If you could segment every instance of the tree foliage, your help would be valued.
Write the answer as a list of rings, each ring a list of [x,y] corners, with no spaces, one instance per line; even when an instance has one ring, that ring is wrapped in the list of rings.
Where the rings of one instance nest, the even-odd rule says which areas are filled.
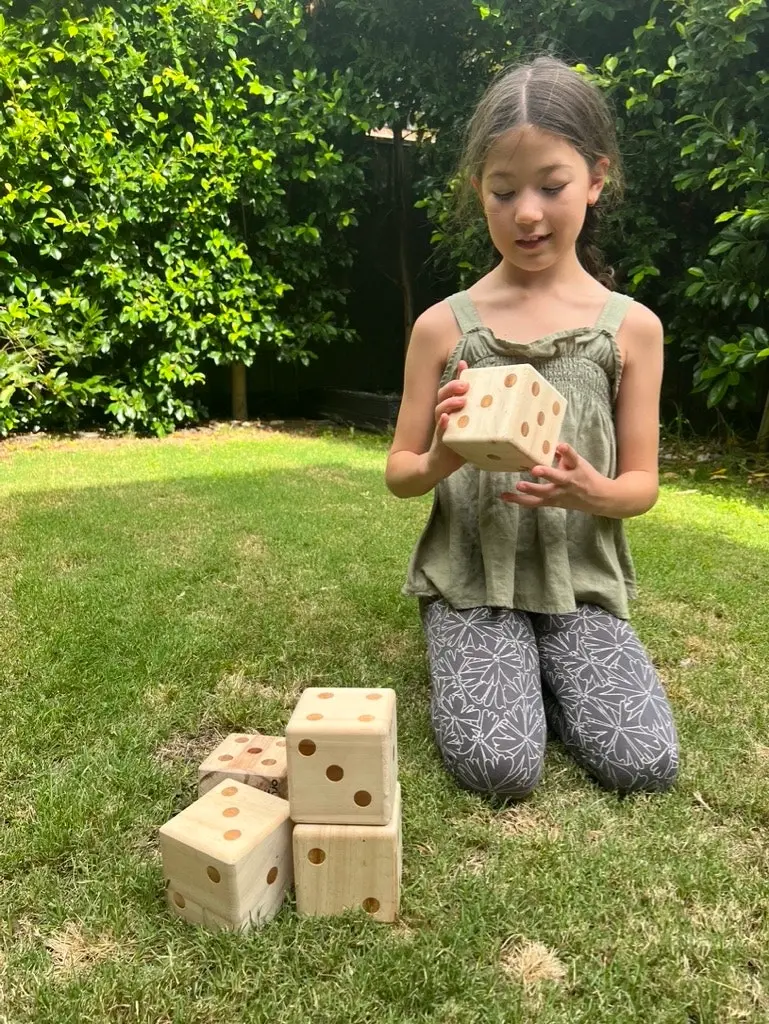
[[[351,258],[343,229],[354,222],[353,207],[362,179],[353,161],[344,161],[335,140],[355,128],[347,109],[348,76],[316,70],[302,24],[302,8],[273,1],[266,12],[240,0],[157,0],[119,7],[41,5],[22,17],[7,10],[0,22],[0,89],[3,97],[0,166],[0,289],[6,300],[0,312],[0,428],[5,431],[37,425],[72,426],[85,417],[162,433],[197,414],[194,397],[206,361],[250,363],[258,346],[271,346],[278,358],[308,361],[322,342],[347,333],[339,313],[343,298],[329,270]]]
[[[489,0],[308,0],[305,8],[285,0],[152,0],[109,7],[78,0],[67,7],[50,0],[32,9],[0,0],[0,85],[4,131],[0,140],[0,432],[41,424],[73,425],[84,417],[161,432],[197,414],[195,391],[207,362],[249,361],[265,346],[276,358],[309,361],[326,341],[347,337],[338,269],[351,260],[349,227],[362,203],[362,151],[352,135],[369,127],[415,128],[421,143],[413,197],[426,207],[459,281],[487,267],[491,249],[478,221],[457,224],[448,216],[464,123],[492,74],[513,61],[549,51],[575,63],[609,95],[616,111],[628,185],[625,203],[606,218],[604,243],[622,286],[656,309],[668,326],[669,366],[680,366],[704,406],[724,410],[736,427],[753,427],[769,444],[769,391],[768,255],[769,193],[766,160],[769,132],[768,11],[764,0],[525,0],[506,5]]]

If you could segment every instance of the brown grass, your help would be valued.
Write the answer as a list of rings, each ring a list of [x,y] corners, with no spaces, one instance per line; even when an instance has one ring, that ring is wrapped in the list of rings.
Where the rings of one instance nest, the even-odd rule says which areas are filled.
[[[567,977],[567,968],[554,952],[538,942],[518,942],[509,939],[503,946],[500,960],[503,972],[510,980],[518,982],[528,991],[546,982],[562,983]]]
[[[223,741],[227,734],[221,730],[209,727],[194,735],[186,733],[173,735],[161,746],[154,752],[153,759],[163,767],[176,767],[181,762],[198,765]]]
[[[546,814],[532,807],[521,804],[509,808],[497,815],[493,823],[498,830],[507,838],[527,837],[540,838],[550,841],[556,841],[560,836],[560,829]]]
[[[247,699],[254,702],[274,701],[293,707],[306,686],[322,684],[306,680],[278,684],[248,677],[241,669],[224,675],[216,685],[216,697],[227,702]],[[248,729],[254,732],[261,731],[256,724]]]
[[[479,848],[470,852],[466,858],[462,861],[458,867],[458,874],[469,874],[476,877],[484,873],[488,860],[488,852]]]
[[[236,547],[236,553],[239,561],[249,561],[257,559],[262,559],[267,553],[267,548],[263,539],[259,534],[247,534],[238,541]]]
[[[44,944],[50,953],[54,974],[59,975],[83,972],[102,962],[113,960],[126,959],[127,950],[125,941],[117,941],[107,934],[94,938],[89,938],[78,924],[68,921],[63,929],[46,939]]]

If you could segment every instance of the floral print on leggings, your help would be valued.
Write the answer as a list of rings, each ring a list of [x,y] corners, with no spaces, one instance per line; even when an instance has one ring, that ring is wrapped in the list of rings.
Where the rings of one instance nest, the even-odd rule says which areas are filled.
[[[548,723],[573,756],[605,787],[623,792],[663,790],[673,783],[678,770],[678,744],[670,706],[651,662],[630,624],[595,605],[581,604],[575,613],[552,615],[483,607],[459,610],[438,599],[422,606],[431,678],[431,717],[436,740],[447,768],[464,788],[521,798],[531,792],[541,777]]]

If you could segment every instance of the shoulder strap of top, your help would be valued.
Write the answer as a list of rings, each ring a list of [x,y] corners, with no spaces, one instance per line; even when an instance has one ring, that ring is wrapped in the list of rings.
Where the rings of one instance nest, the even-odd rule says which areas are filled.
[[[618,292],[611,292],[596,323],[596,328],[604,329],[613,336],[617,333],[630,307],[634,301],[632,297]]]
[[[447,300],[454,314],[460,330],[463,335],[473,329],[478,328],[483,326],[482,322],[472,301],[467,291],[460,291],[450,296]]]

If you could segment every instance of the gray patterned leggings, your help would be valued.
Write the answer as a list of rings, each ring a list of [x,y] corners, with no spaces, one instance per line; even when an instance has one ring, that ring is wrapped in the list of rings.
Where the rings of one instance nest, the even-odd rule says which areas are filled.
[[[573,756],[605,787],[622,792],[662,790],[673,784],[678,768],[677,738],[670,707],[649,658],[629,623],[594,605],[582,603],[574,614],[550,615],[483,607],[457,611],[442,600],[421,603],[431,677],[431,717],[436,740],[446,767],[464,788],[519,798],[528,795],[540,781],[548,723]]]

